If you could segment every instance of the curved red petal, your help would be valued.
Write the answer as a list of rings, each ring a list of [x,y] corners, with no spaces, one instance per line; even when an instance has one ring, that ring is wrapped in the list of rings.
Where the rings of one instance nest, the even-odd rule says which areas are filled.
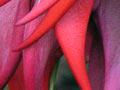
[[[25,48],[29,46],[35,42],[42,36],[47,32],[48,32],[50,28],[54,26],[57,22],[66,12],[66,10],[67,12],[72,5],[73,5],[76,0],[61,0],[55,4],[48,12],[48,13],[40,24],[34,32],[25,40],[24,41],[24,42],[17,47],[14,51],[17,51]]]
[[[56,31],[57,39],[58,39],[64,53],[67,59],[69,65],[72,71],[74,76],[78,83],[78,84],[82,89],[83,90],[92,90],[88,76],[86,68],[85,59],[85,44],[86,34],[87,26],[90,14],[91,14],[91,10],[93,5],[93,0],[78,0],[75,5],[62,19],[57,25],[56,27]]]

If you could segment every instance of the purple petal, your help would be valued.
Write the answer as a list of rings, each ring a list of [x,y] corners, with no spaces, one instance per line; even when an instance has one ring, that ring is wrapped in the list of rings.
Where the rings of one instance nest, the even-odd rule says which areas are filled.
[[[98,25],[99,23],[100,30],[102,35],[104,48],[105,56],[105,86],[104,90],[119,90],[120,88],[120,77],[119,79],[120,73],[120,44],[120,27],[119,29],[120,23],[120,0],[101,0],[100,6],[99,6],[97,15],[99,16],[97,18],[96,16],[97,22]]]

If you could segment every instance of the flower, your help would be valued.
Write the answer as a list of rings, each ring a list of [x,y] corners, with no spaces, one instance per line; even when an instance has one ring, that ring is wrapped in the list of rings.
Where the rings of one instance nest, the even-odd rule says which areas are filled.
[[[1,64],[0,83],[1,89],[6,84],[15,71],[17,66],[21,63],[16,74],[15,79],[17,76],[22,78],[24,82],[23,85],[19,84],[21,88],[29,90],[40,90],[38,89],[48,90],[48,84],[50,75],[55,63],[57,59],[61,57],[61,53],[60,46],[64,54],[72,72],[79,86],[83,90],[101,90],[101,88],[105,90],[117,90],[119,87],[119,79],[117,78],[119,75],[119,39],[118,41],[119,35],[119,17],[120,11],[119,9],[120,1],[116,0],[83,0],[35,0],[31,0],[33,1],[27,0],[19,0],[15,1],[13,0],[8,3],[2,7],[0,12],[5,12],[0,15],[8,20],[3,20],[3,18],[0,19],[6,22],[2,22],[0,25],[4,26],[1,31],[3,34],[0,35],[3,39],[1,39],[2,44],[0,47],[0,51],[2,52],[1,59]],[[86,57],[89,64],[89,69],[87,73],[86,66]],[[2,5],[10,0],[1,0],[0,5]],[[33,4],[34,2],[35,4],[31,11],[28,14],[28,12]],[[8,12],[12,14],[8,18]],[[14,83],[10,83],[12,89]],[[46,75],[46,68],[48,68],[48,72]],[[42,87],[44,83],[46,86]],[[22,52],[23,48],[25,50]],[[21,71],[19,69],[22,68]]]
[[[29,0],[28,1],[26,0],[23,1],[19,0],[13,0],[15,1],[11,1],[2,7],[0,8],[0,12],[2,12],[0,16],[1,16],[0,20],[2,21],[0,24],[2,27],[0,31],[0,32],[4,33],[4,35],[0,34],[1,38],[0,53],[1,51],[0,60],[0,84],[0,89],[1,89],[8,83],[10,89],[15,90],[23,90],[27,89],[29,90],[40,89],[42,90],[47,89],[48,85],[49,85],[49,81],[48,81],[51,75],[52,69],[53,71],[54,64],[61,56],[61,52],[59,48],[58,44],[55,38],[54,32],[53,30],[51,31],[46,35],[35,45],[31,47],[27,50],[16,52],[12,52],[13,48],[19,45],[23,39],[24,38],[26,38],[29,33],[31,33],[39,22],[40,19],[39,18],[36,20],[30,23],[28,24],[30,25],[15,26],[16,21],[23,17],[29,11],[30,7],[29,4],[30,6]],[[11,76],[13,76],[12,80],[10,80]],[[28,32],[26,31],[31,30]],[[16,74],[15,72],[16,70]],[[13,75],[14,73],[14,77]],[[44,87],[43,85],[44,83]]]

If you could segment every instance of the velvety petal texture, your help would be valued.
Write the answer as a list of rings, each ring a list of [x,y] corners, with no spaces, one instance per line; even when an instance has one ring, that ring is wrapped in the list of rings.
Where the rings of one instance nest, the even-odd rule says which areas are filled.
[[[30,12],[23,18],[19,21],[18,20],[17,25],[20,25],[28,22],[34,19],[47,10],[51,7],[53,7],[51,6],[57,2],[57,0],[39,0],[37,1],[36,2],[36,3]]]
[[[119,70],[120,66],[120,45],[119,47],[120,43],[120,39],[119,41],[120,35],[120,26],[119,28],[120,24],[120,1],[118,0],[101,0],[100,7],[99,7],[97,12],[97,16],[95,18],[97,19],[96,23],[97,22],[98,27],[100,27],[100,31],[102,35],[104,48],[105,58],[105,86],[104,90],[119,90],[120,88],[120,78],[119,80],[120,72]]]
[[[55,38],[54,31],[52,30],[43,37],[36,43],[34,44],[30,47],[24,50],[23,55],[23,65],[24,69],[25,85],[25,89],[32,90],[48,90],[49,86],[48,88],[50,78],[49,74],[50,75],[51,75],[52,69],[50,68],[54,67],[54,63],[55,63],[59,56],[57,56],[57,59],[55,54],[60,51],[59,48],[59,47]],[[40,20],[38,17],[35,21],[33,21],[30,23],[26,25],[26,29],[24,33],[24,38],[25,38],[31,34],[36,27]],[[44,75],[47,75],[49,78],[48,78]],[[50,65],[47,65],[48,64]]]
[[[31,34],[41,20],[40,18],[43,18],[43,16],[40,17],[28,24],[24,26],[15,26],[16,21],[18,20],[26,14],[25,12],[28,12],[30,8],[30,6],[29,1],[24,0],[26,1],[23,2],[23,1],[10,2],[10,6],[5,6],[0,10],[6,10],[5,14],[8,18],[7,13],[11,13],[7,11],[8,8],[12,9],[15,8],[15,13],[11,12],[15,15],[14,16],[12,15],[11,17],[9,16],[8,21],[5,19],[0,21],[2,21],[4,24],[0,24],[3,25],[9,22],[10,21],[10,25],[11,26],[8,26],[9,24],[7,26],[3,27],[3,31],[1,31],[1,35],[3,39],[1,40],[2,44],[1,46],[1,50],[0,50],[2,54],[0,55],[5,55],[3,56],[5,57],[1,56],[1,74],[0,72],[1,81],[0,79],[1,84],[1,88],[3,87],[8,80],[8,79],[16,70],[17,68],[17,71],[14,75],[12,79],[9,83],[10,90],[48,90],[49,86],[49,82],[51,74],[52,71],[54,66],[57,59],[59,59],[62,54],[61,53],[58,45],[54,35],[54,31],[52,30],[41,39],[38,43],[27,49],[22,52],[24,53],[20,52],[22,51],[16,52],[11,51],[25,38]],[[18,67],[19,63],[21,60],[22,57],[22,65],[21,65]],[[4,16],[4,12],[1,16],[1,17]],[[9,20],[9,18],[13,19],[13,23],[12,20],[11,20]],[[4,33],[5,36],[3,37],[2,33]],[[23,11],[19,11],[20,8]],[[12,29],[10,31],[9,27],[10,28]],[[7,58],[6,56],[7,54],[8,56]],[[13,83],[18,82],[15,84]],[[13,8],[10,7],[14,6],[13,7]],[[25,7],[22,6],[24,5]]]
[[[87,36],[87,37],[90,36],[91,36],[91,38],[88,38],[88,40],[86,42],[87,46],[89,43],[88,56],[87,54],[86,58],[88,62],[88,68],[89,76],[92,86],[92,90],[103,90],[105,82],[105,59],[104,54],[103,45],[102,41],[101,36],[98,31],[96,27],[95,22],[93,21],[93,17],[89,25],[88,30],[89,34],[92,34]],[[91,40],[91,45],[90,43],[89,45],[90,42]],[[92,42],[91,39],[92,38]]]
[[[8,84],[9,90],[25,90],[25,84],[24,79],[23,66],[23,59],[21,58],[22,59],[20,64],[18,66],[16,70],[16,71],[13,76],[10,80]]]
[[[120,67],[120,50],[119,46],[120,42],[119,37],[120,39],[120,32],[119,28],[120,24],[120,0],[0,0],[0,90],[4,89],[4,86],[8,84],[10,90],[49,90],[50,83],[50,79],[55,65],[63,53],[72,73],[80,89],[85,90],[120,90],[120,77],[119,79],[120,73],[119,69]]]
[[[87,30],[87,26],[93,3],[93,1],[91,0],[85,0],[84,2],[80,0],[78,0],[72,8],[66,14],[60,21],[56,26],[56,35],[60,44],[67,59],[71,69],[80,87],[84,90],[92,90],[87,74],[87,72],[85,62],[85,44],[86,34]]]
[[[0,0],[0,6],[4,5],[5,4],[11,0]]]
[[[1,41],[0,48],[0,88],[2,88],[7,82],[10,77],[13,73],[16,68],[18,63],[19,63],[21,51],[17,52],[12,52],[12,49],[15,47],[22,41],[23,35],[24,26],[14,26],[14,25],[18,19],[19,19],[25,15],[28,11],[29,6],[28,8],[29,1],[27,0],[22,0],[24,1],[18,0],[14,1],[14,0],[12,1],[6,5],[0,8],[0,12],[3,12],[1,13],[0,14],[0,25],[1,29],[0,30],[0,43]]]

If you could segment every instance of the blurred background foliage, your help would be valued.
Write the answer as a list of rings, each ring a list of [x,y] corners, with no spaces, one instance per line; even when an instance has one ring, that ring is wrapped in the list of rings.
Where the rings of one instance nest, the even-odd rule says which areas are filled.
[[[79,90],[79,89],[73,77],[68,65],[64,57],[63,56],[59,62],[58,60],[58,64],[56,65],[58,65],[57,72],[54,70],[53,74],[54,74],[55,71],[56,73],[56,75],[53,75],[52,74],[52,78],[51,78],[52,80],[55,76],[56,80],[54,78],[54,88],[50,90]],[[52,84],[51,82],[50,84]],[[50,87],[51,89],[51,86]]]

